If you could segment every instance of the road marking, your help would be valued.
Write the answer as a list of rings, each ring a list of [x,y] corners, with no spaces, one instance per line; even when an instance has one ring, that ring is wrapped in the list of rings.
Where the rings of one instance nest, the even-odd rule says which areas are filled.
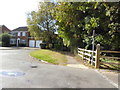
[[[117,88],[118,88],[118,85],[108,78],[97,70],[93,70],[95,71],[101,76],[114,86]]]

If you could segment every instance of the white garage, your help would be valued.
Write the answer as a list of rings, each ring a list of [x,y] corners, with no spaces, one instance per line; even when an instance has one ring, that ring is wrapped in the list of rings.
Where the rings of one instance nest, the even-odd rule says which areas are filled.
[[[42,43],[42,40],[29,40],[29,47],[35,47],[40,48],[40,43]]]
[[[29,40],[29,47],[35,47],[35,40]]]

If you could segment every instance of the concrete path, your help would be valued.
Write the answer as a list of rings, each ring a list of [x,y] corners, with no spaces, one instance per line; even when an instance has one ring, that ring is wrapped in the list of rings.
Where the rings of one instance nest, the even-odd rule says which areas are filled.
[[[84,65],[79,63],[81,62],[76,61],[72,56],[68,55],[66,57],[68,61],[67,62],[67,66],[77,68],[82,68],[87,69],[89,68]]]
[[[92,69],[76,68],[69,67],[63,66],[54,65],[50,64],[45,64],[38,61],[32,59],[29,55],[30,52],[34,50],[27,50],[19,49],[17,50],[0,50],[0,66],[1,70],[0,71],[5,71],[9,72],[13,71],[25,73],[24,75],[20,76],[12,76],[0,75],[0,87],[3,88],[116,88],[116,86],[108,80],[106,79],[97,72],[96,71]],[[37,66],[37,68],[31,68],[31,66]]]

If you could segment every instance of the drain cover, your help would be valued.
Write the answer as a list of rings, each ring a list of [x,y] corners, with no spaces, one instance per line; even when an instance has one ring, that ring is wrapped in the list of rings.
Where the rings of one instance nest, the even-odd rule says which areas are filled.
[[[15,76],[13,77],[25,75],[25,73],[21,72],[8,71],[1,71],[0,74],[6,76]]]
[[[29,66],[32,68],[37,68],[39,66],[33,65]]]

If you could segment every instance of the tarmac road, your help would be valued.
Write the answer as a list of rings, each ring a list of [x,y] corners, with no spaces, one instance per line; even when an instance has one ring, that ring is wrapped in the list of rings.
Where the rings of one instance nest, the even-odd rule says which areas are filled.
[[[29,56],[29,52],[33,51],[34,50],[29,50],[17,49],[15,50],[0,50],[0,69],[1,73],[3,71],[9,72],[13,71],[16,72],[20,72],[24,73],[23,75],[19,76],[9,76],[0,74],[0,87],[3,88],[117,88],[107,80],[94,70],[93,69],[75,68],[64,66],[55,65],[42,63],[35,60]],[[37,66],[37,68],[31,68],[31,66]]]

